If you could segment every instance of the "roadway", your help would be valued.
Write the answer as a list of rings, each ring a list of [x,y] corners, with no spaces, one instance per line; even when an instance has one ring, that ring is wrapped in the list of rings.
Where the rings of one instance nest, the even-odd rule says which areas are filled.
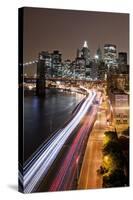
[[[49,191],[61,191],[74,189],[74,183],[78,181],[76,180],[79,176],[80,164],[80,160],[82,159],[83,155],[82,155],[85,143],[85,142],[87,139],[95,121],[95,119],[97,111],[97,106],[93,106],[91,109],[84,118],[82,123],[83,123],[82,125],[77,132],[75,137],[70,147],[68,152],[61,163],[59,168],[57,172],[56,171],[56,176],[53,180],[51,185],[49,189]]]
[[[97,114],[97,118],[91,133],[89,137],[85,153],[82,165],[78,182],[78,189],[91,189],[102,188],[102,177],[97,174],[97,171],[102,163],[102,150],[104,133],[107,127],[106,126],[106,110],[102,103],[102,105],[99,107],[99,111]]]

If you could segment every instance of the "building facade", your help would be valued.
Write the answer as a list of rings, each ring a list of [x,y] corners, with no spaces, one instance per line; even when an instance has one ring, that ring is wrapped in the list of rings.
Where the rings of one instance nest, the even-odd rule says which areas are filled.
[[[121,65],[127,65],[127,53],[125,52],[119,52],[118,55],[118,63]]]
[[[109,67],[113,65],[116,65],[117,61],[117,54],[116,45],[110,44],[105,44],[104,47],[104,60],[105,64]]]
[[[62,55],[58,50],[54,50],[52,54],[51,53],[52,61],[52,67],[51,72],[52,70],[51,76],[54,77],[62,77]]]

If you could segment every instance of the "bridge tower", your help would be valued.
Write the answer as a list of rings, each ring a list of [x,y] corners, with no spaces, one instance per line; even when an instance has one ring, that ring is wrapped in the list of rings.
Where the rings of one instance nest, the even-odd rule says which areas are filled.
[[[36,89],[36,95],[39,96],[44,96],[45,94],[45,76],[46,72],[45,65],[45,59],[43,57],[43,52],[41,52],[40,54],[39,52],[39,57],[37,65],[37,74]]]

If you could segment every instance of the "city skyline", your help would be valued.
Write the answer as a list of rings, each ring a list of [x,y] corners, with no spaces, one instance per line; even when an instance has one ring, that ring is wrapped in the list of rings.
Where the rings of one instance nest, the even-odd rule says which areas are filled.
[[[25,8],[24,23],[24,52],[23,57],[24,63],[37,58],[39,52],[44,51],[48,51],[50,52],[57,49],[62,53],[63,60],[67,59],[74,60],[76,55],[77,48],[81,48],[85,39],[88,43],[88,47],[90,50],[91,57],[94,57],[99,46],[103,52],[104,45],[108,43],[115,44],[118,52],[127,52],[128,58],[129,61],[129,32],[128,34],[129,26],[129,14],[115,13],[98,12],[88,11],[80,11],[68,10],[37,8],[38,9],[30,8]],[[26,73],[32,74],[36,72],[36,67],[35,65],[32,67],[25,67]]]

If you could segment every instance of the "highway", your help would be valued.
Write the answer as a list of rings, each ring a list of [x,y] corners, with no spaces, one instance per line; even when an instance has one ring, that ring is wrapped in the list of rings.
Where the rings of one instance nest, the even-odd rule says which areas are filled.
[[[78,179],[79,173],[80,164],[79,163],[83,156],[82,154],[84,146],[84,143],[87,139],[95,121],[97,110],[97,106],[93,106],[91,109],[91,111],[89,111],[83,120],[83,124],[79,130],[78,131],[71,145],[67,154],[64,158],[57,173],[56,172],[56,176],[52,182],[51,187],[50,185],[49,191],[60,191],[69,190],[74,188],[73,185],[76,177],[76,179]]]
[[[61,129],[57,131],[57,133],[53,136],[42,146],[41,147],[32,158],[23,168],[23,173],[19,172],[20,183],[22,184],[23,188],[23,192],[26,193],[34,192],[37,188],[46,174],[57,157],[63,146],[67,140],[72,134],[74,130],[78,125],[82,119],[86,114],[90,108],[93,102],[96,97],[96,92],[94,91],[88,90],[88,95],[85,99],[80,107],[77,112],[74,113],[71,120],[66,124],[66,126]]]

